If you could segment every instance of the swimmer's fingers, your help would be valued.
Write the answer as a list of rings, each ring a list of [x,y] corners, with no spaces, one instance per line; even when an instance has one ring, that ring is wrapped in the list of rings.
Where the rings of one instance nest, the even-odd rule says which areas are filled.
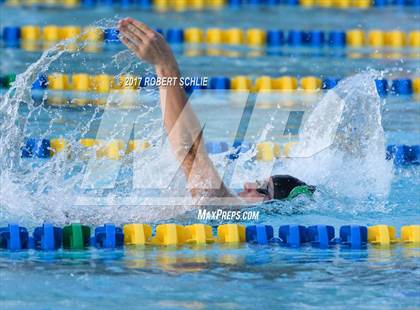
[[[162,35],[148,27],[148,26],[141,22],[136,21],[131,18],[122,19],[118,24],[121,35],[125,38],[124,43],[128,48],[134,51],[139,58],[151,64],[161,67],[168,66],[177,67],[177,65],[171,50]]]
[[[155,31],[148,26],[144,23],[133,19],[131,18],[126,19],[131,23],[137,27],[143,32],[147,35],[149,36],[153,36],[155,35]]]
[[[138,46],[138,47],[142,45],[143,42],[142,41],[136,34],[129,29],[127,28],[122,28],[121,31],[122,37],[125,38],[129,39],[132,43]]]
[[[142,42],[147,41],[149,37],[143,31],[137,27],[131,24],[130,23],[127,27],[130,32],[138,37]]]
[[[129,38],[133,43],[140,45],[144,42],[142,41],[148,39],[147,35],[135,26],[127,21],[127,19],[125,19],[120,21],[118,26],[119,26],[120,33],[125,37]]]
[[[138,47],[127,38],[122,36],[121,39],[121,40],[125,46],[126,46],[131,50],[135,52],[137,52],[138,48]]]

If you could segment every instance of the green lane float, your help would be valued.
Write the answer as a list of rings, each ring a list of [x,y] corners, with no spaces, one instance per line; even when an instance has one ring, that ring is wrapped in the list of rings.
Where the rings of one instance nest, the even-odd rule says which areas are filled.
[[[67,249],[76,250],[82,250],[90,245],[90,237],[91,231],[90,227],[82,224],[75,223],[68,226],[63,227],[63,248]]]
[[[12,85],[16,78],[16,75],[14,74],[6,74],[8,75],[1,76],[0,79],[0,88],[4,88],[7,89]]]

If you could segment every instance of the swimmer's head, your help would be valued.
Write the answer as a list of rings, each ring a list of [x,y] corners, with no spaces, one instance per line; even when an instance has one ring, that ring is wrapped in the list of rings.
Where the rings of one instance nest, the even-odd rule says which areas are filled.
[[[310,196],[314,193],[316,189],[314,186],[308,185],[304,182],[298,179],[288,175],[276,175],[271,177],[267,180],[263,182],[247,183],[245,184],[243,192],[239,193],[239,196],[249,201],[267,201],[275,199],[277,200],[284,199],[291,199],[303,194]]]

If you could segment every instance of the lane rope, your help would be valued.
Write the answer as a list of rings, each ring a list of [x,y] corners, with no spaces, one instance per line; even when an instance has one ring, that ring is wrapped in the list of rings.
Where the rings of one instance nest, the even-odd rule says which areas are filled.
[[[145,224],[126,224],[122,228],[109,223],[95,228],[92,234],[91,227],[78,223],[71,224],[61,228],[45,222],[42,226],[36,227],[31,236],[26,228],[14,223],[0,229],[0,247],[12,251],[31,249],[50,251],[62,249],[81,250],[91,247],[113,249],[131,245],[147,245],[170,246],[193,245],[206,245],[214,243],[234,244],[247,243],[264,245],[273,244],[296,248],[303,246],[312,246],[326,249],[338,245],[354,249],[366,248],[368,244],[383,246],[388,246],[398,243],[414,245],[417,249],[420,242],[420,225],[410,225],[402,226],[400,230],[400,238],[397,238],[395,227],[386,225],[363,226],[357,225],[345,225],[340,227],[338,236],[335,235],[335,228],[330,225],[314,225],[310,226],[296,225],[281,225],[275,233],[272,225],[255,225],[225,224],[214,227],[203,224],[194,224],[185,226],[172,223],[156,225],[155,234],[152,234],[152,226]],[[217,231],[217,235],[213,235],[213,229]]]

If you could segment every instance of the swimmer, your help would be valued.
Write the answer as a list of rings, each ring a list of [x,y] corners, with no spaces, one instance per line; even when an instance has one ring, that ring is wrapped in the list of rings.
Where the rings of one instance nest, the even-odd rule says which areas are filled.
[[[218,205],[242,205],[246,203],[255,203],[277,199],[293,198],[301,194],[311,195],[315,190],[315,186],[310,186],[298,179],[288,175],[276,175],[263,182],[246,183],[242,192],[236,195],[230,192],[223,182],[209,157],[204,145],[202,128],[197,117],[189,104],[184,89],[179,85],[160,87],[160,101],[164,125],[172,149],[182,168],[187,180],[188,188],[192,195],[201,204],[208,204],[212,198],[217,198]],[[118,26],[122,42],[141,59],[154,66],[158,78],[175,78],[180,81],[180,70],[174,55],[162,35],[155,31],[145,24],[130,18],[126,18],[119,21]]]

